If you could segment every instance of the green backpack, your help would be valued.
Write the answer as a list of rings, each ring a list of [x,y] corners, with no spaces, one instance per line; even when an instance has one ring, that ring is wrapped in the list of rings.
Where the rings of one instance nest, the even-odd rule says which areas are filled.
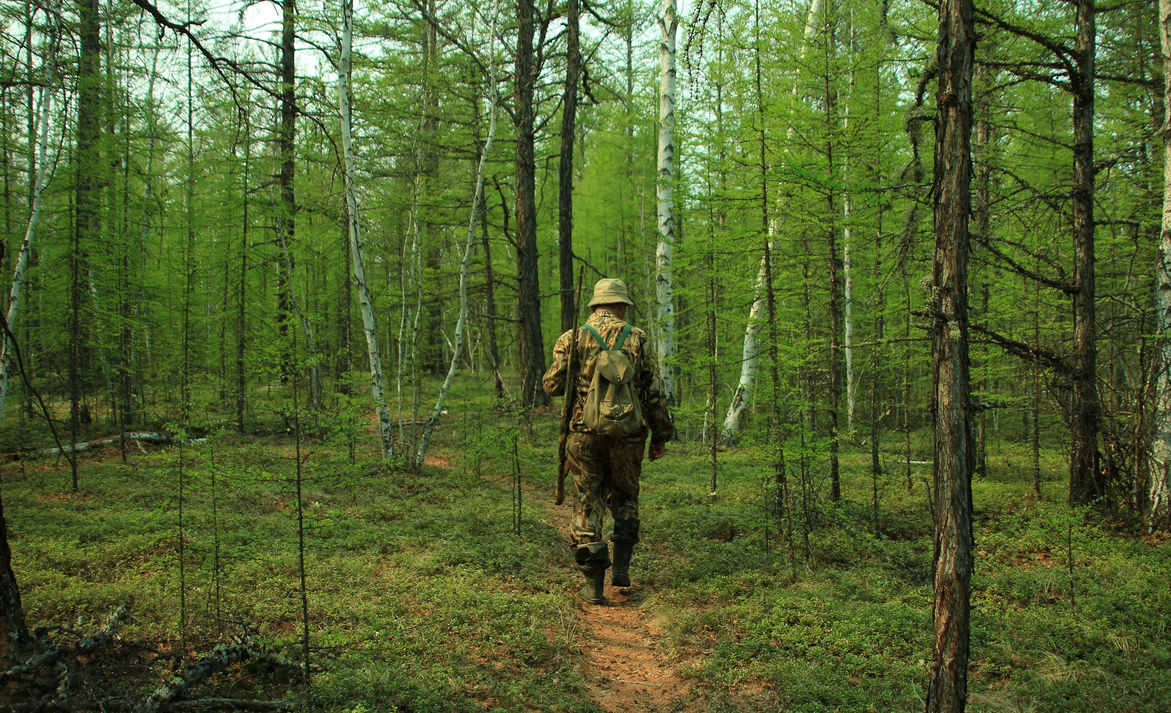
[[[632,328],[628,324],[618,336],[613,347],[608,347],[598,332],[590,325],[585,325],[602,349],[596,360],[593,375],[583,407],[582,424],[602,436],[627,437],[637,434],[643,427],[641,407],[635,392],[634,382],[635,370],[630,360],[621,350]]]

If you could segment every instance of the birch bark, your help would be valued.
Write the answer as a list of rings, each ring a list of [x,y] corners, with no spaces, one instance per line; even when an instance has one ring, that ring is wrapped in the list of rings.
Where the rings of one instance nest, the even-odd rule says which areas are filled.
[[[385,397],[381,353],[379,348],[372,296],[366,281],[361,242],[359,210],[356,192],[354,161],[352,142],[352,110],[349,91],[352,75],[352,59],[353,0],[343,0],[343,42],[339,63],[338,94],[344,161],[345,192],[348,209],[348,230],[354,282],[357,289],[368,351],[372,397],[376,411],[383,461],[392,461],[394,457],[393,432]]]
[[[658,337],[658,354],[663,366],[661,372],[664,389],[670,402],[675,399],[674,367],[672,362],[675,351],[675,323],[672,276],[675,229],[673,210],[675,104],[676,90],[676,62],[677,8],[676,0],[664,0],[662,16],[658,19],[661,33],[660,58],[659,134],[658,138],[656,195],[657,199],[658,237],[656,252],[657,277],[656,282]]]
[[[1164,151],[1164,197],[1161,236],[1156,271],[1156,289],[1155,302],[1158,333],[1160,337],[1157,354],[1156,413],[1149,465],[1150,471],[1149,514],[1148,525],[1151,530],[1171,530],[1171,338],[1171,238],[1171,102],[1171,83],[1165,87],[1165,121],[1163,129]],[[1171,0],[1159,0],[1159,20],[1164,72],[1171,71]]]
[[[452,355],[446,377],[438,395],[434,409],[424,425],[415,458],[414,468],[417,472],[421,469],[434,427],[442,411],[447,394],[457,372],[468,312],[468,269],[475,239],[475,231],[483,194],[487,160],[495,137],[499,101],[495,71],[495,42],[497,14],[494,9],[490,33],[488,82],[491,100],[488,132],[477,170],[475,190],[469,218],[467,235],[460,267],[460,311],[455,330],[452,346]]]
[[[38,147],[37,145],[38,161],[31,209],[25,234],[17,259],[9,297],[9,308],[6,316],[9,329],[15,332],[21,301],[21,293],[33,243],[39,223],[44,191],[49,179],[47,158],[49,137],[49,126],[52,109],[52,91],[56,70],[56,38],[55,33],[48,57],[46,78],[38,99],[39,109]],[[0,419],[2,419],[4,403],[7,395],[8,380],[12,366],[11,343],[6,337],[0,345]]]

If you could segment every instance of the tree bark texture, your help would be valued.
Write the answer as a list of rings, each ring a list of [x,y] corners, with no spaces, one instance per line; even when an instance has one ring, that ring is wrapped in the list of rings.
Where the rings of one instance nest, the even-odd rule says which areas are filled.
[[[1094,194],[1095,190],[1093,159],[1096,34],[1094,0],[1074,0],[1077,17],[1076,71],[1071,74],[1070,81],[1073,98],[1074,180],[1072,197],[1075,264],[1073,387],[1071,406],[1071,448],[1069,501],[1071,505],[1086,505],[1106,495],[1098,463],[1098,440],[1101,427],[1101,406],[1096,377],[1096,352]]]
[[[353,0],[344,0],[343,5],[343,40],[339,64],[338,91],[344,161],[344,174],[347,226],[353,270],[353,279],[357,288],[367,345],[372,398],[374,403],[379,430],[381,452],[384,461],[392,461],[394,457],[393,432],[385,397],[382,363],[372,296],[367,284],[363,259],[352,141],[352,110],[349,93],[352,71],[351,59],[353,20]]]
[[[537,72],[533,43],[534,35],[534,0],[517,0],[517,46],[515,62],[515,75],[514,115],[516,143],[515,188],[515,207],[517,246],[519,346],[521,366],[521,402],[524,407],[545,405],[548,399],[539,383],[545,369],[538,267],[535,182],[535,129],[533,99]]]
[[[281,201],[281,212],[278,228],[282,233],[281,238],[288,251],[294,245],[296,204],[295,191],[296,89],[295,35],[296,0],[282,0],[282,34],[280,76],[280,121],[278,143],[281,159],[278,181]],[[287,344],[289,322],[291,318],[292,264],[290,255],[288,268],[285,272],[278,267],[278,321],[282,345]],[[287,380],[293,372],[292,358],[287,346],[282,346],[282,379]]]
[[[37,171],[33,186],[32,201],[24,239],[17,258],[10,290],[7,323],[14,334],[17,328],[23,285],[39,223],[49,164],[47,157],[49,138],[49,126],[52,113],[53,86],[56,72],[56,35],[55,26],[46,71],[45,85],[41,90],[38,102],[37,161]],[[3,409],[7,395],[9,375],[14,363],[11,354],[12,344],[5,338],[0,346],[0,419],[3,415]]]
[[[560,143],[559,186],[559,265],[561,312],[561,329],[563,333],[575,327],[577,316],[574,301],[573,248],[573,180],[574,142],[576,134],[576,115],[578,96],[578,84],[580,71],[579,0],[567,0],[566,61],[566,74]]]
[[[970,631],[970,584],[973,568],[971,475],[974,467],[968,341],[967,268],[969,246],[972,110],[972,84],[975,42],[972,0],[943,0],[939,8],[937,126],[933,181],[935,239],[930,310],[933,367],[934,495],[935,526],[934,591],[934,640],[926,708],[929,713],[961,713],[966,706]]]
[[[1152,530],[1171,530],[1171,81],[1165,84],[1163,137],[1164,145],[1164,196],[1161,233],[1155,273],[1156,279],[1155,309],[1156,327],[1159,337],[1156,360],[1156,393],[1155,418],[1149,463],[1150,474],[1148,527]],[[1171,77],[1171,0],[1159,0],[1159,23],[1165,77]]]
[[[7,669],[20,661],[29,650],[33,642],[27,627],[18,586],[11,564],[11,552],[9,544],[6,521],[4,516],[2,498],[0,498],[0,667]]]
[[[675,399],[674,366],[672,362],[675,351],[675,313],[672,276],[674,245],[676,238],[673,197],[674,175],[674,129],[675,121],[677,6],[676,0],[664,0],[662,16],[658,19],[661,33],[660,52],[661,65],[660,80],[656,194],[657,202],[658,240],[656,250],[656,277],[658,355],[662,363],[661,374],[665,393],[669,401]]]
[[[102,200],[100,169],[100,151],[102,108],[102,91],[99,9],[96,0],[79,0],[78,7],[80,21],[79,36],[78,87],[76,153],[77,166],[74,233],[70,259],[71,273],[71,298],[70,339],[68,375],[70,395],[70,423],[71,441],[75,446],[80,434],[82,332],[81,317],[83,298],[82,277],[87,246],[101,239],[100,211]],[[71,459],[73,490],[77,490],[77,459]]]
[[[835,192],[831,184],[834,178],[834,144],[831,137],[826,144],[827,173],[830,181],[826,196],[828,272],[829,276],[828,307],[830,325],[828,363],[829,391],[830,401],[828,417],[829,423],[829,452],[831,488],[831,500],[837,502],[841,500],[841,487],[839,453],[840,443],[839,410],[842,390],[841,377],[841,331],[842,309],[840,291],[839,256],[837,242]],[[836,89],[831,83],[830,60],[834,41],[831,24],[827,23],[825,42],[825,85],[824,89],[826,125],[827,136],[832,137],[836,107]]]

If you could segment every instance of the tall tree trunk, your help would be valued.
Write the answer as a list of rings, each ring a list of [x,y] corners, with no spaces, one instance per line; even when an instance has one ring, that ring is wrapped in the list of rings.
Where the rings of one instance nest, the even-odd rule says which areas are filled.
[[[489,341],[489,353],[494,384],[495,398],[499,400],[504,398],[503,380],[500,374],[500,361],[496,328],[497,312],[494,292],[495,288],[486,208],[481,207],[481,227],[482,245],[484,252],[486,312]]]
[[[1162,223],[1158,258],[1155,268],[1156,281],[1155,310],[1157,332],[1160,338],[1155,358],[1156,380],[1156,397],[1153,436],[1151,446],[1148,526],[1152,530],[1171,530],[1171,81],[1164,84],[1164,197]],[[1171,77],[1171,0],[1159,0],[1159,24],[1165,77]]]
[[[51,27],[52,36],[46,62],[45,78],[38,102],[37,172],[33,185],[32,202],[26,229],[26,234],[18,255],[9,296],[7,323],[13,332],[17,329],[21,300],[21,292],[40,218],[44,191],[47,186],[49,127],[52,110],[53,86],[55,80],[57,35],[55,22]],[[0,418],[2,418],[4,405],[7,394],[9,376],[14,363],[11,354],[12,344],[5,337],[0,345]]]
[[[522,384],[521,403],[526,408],[547,404],[549,399],[538,385],[545,368],[538,267],[535,180],[535,126],[533,100],[538,71],[533,46],[535,20],[533,0],[517,0],[517,46],[515,64],[515,133],[516,137],[515,204],[517,245],[519,342]]]
[[[101,204],[100,153],[102,106],[101,92],[103,81],[100,70],[101,58],[99,12],[96,0],[78,0],[78,10],[80,19],[78,77],[78,120],[76,158],[77,163],[75,221],[71,254],[71,295],[69,365],[70,417],[71,446],[75,449],[80,434],[82,325],[81,312],[83,301],[82,277],[84,270],[86,246],[101,238],[100,211]],[[77,490],[77,458],[71,458],[73,490]]]
[[[836,210],[833,183],[836,179],[834,171],[834,140],[832,134],[836,109],[836,89],[832,86],[830,56],[834,43],[831,26],[827,23],[825,37],[825,75],[824,82],[827,140],[826,147],[827,169],[829,188],[826,195],[828,227],[826,232],[829,275],[828,309],[830,318],[829,357],[828,369],[830,400],[829,415],[831,500],[837,503],[841,498],[839,451],[840,445],[839,419],[840,401],[842,391],[840,358],[841,310],[839,288],[839,263],[835,220]]]
[[[1073,389],[1071,403],[1071,449],[1069,501],[1071,505],[1086,505],[1106,495],[1098,463],[1098,439],[1101,426],[1101,406],[1096,377],[1095,255],[1093,206],[1095,189],[1093,159],[1096,34],[1095,6],[1093,0],[1074,0],[1077,17],[1076,71],[1071,73],[1070,82],[1073,95],[1074,182],[1072,195],[1076,293],[1074,299]]]
[[[250,115],[246,109],[243,114],[244,128],[244,156],[242,196],[242,223],[240,251],[236,336],[236,410],[237,430],[242,436],[245,432],[245,410],[247,399],[246,364],[245,360],[246,348],[246,318],[247,298],[246,291],[248,267],[250,220],[250,193],[251,151],[252,143]]]
[[[374,402],[379,428],[381,450],[384,461],[392,461],[394,457],[393,432],[384,393],[381,353],[378,342],[372,295],[367,285],[361,244],[359,210],[356,191],[351,129],[351,106],[349,90],[352,74],[351,56],[353,21],[353,0],[343,0],[344,29],[338,77],[338,92],[344,159],[344,175],[347,223],[354,281],[357,288],[368,350],[372,398]]]
[[[847,405],[847,438],[854,440],[857,385],[854,354],[854,300],[853,269],[851,249],[853,204],[850,193],[844,191],[842,197],[843,209],[842,213],[843,331],[843,349],[845,360],[845,393]],[[854,90],[854,72],[852,68],[847,73],[847,94],[843,107],[842,119],[843,141],[847,147],[842,163],[842,184],[848,184],[849,178],[850,146],[849,127],[851,94]],[[847,37],[844,43],[848,53],[853,54],[856,48],[852,13],[848,22]]]
[[[661,67],[660,76],[656,195],[657,199],[658,239],[656,250],[656,276],[658,355],[663,364],[661,371],[664,389],[669,401],[676,397],[674,357],[675,349],[675,325],[674,288],[672,275],[674,246],[676,238],[673,191],[675,179],[674,162],[674,128],[675,122],[677,5],[676,0],[664,0],[662,15],[658,20],[661,33],[660,50]]]
[[[296,0],[282,0],[282,35],[280,59],[280,125],[278,129],[278,145],[281,161],[278,179],[281,204],[279,210],[278,231],[288,257],[284,266],[278,266],[278,321],[281,340],[281,373],[283,382],[287,382],[293,371],[292,357],[288,346],[289,322],[292,318],[292,272],[294,268],[290,251],[294,243],[296,211],[295,181],[296,98],[295,34]]]
[[[971,480],[974,463],[968,344],[967,267],[969,248],[972,110],[972,84],[975,43],[972,0],[945,0],[939,5],[937,127],[934,166],[934,226],[935,240],[930,310],[933,360],[933,390],[935,553],[933,570],[934,594],[934,641],[926,709],[930,713],[962,713],[966,706],[970,631],[970,584],[973,568],[972,501]]]
[[[870,428],[871,471],[874,487],[874,514],[876,538],[879,534],[878,503],[878,486],[882,471],[880,456],[880,440],[879,423],[881,418],[880,405],[880,388],[883,382],[881,374],[883,353],[885,345],[885,301],[883,271],[883,222],[886,205],[881,199],[877,207],[875,241],[875,258],[874,271],[875,285],[874,308],[875,313],[874,342],[871,352],[871,383],[869,424]],[[875,122],[880,122],[882,114],[882,60],[875,67]],[[875,152],[874,182],[878,185],[883,185],[884,177],[881,152]]]
[[[337,358],[335,366],[335,393],[348,396],[352,393],[352,383],[348,375],[352,367],[352,292],[353,286],[352,261],[346,261],[337,296]],[[346,253],[350,253],[350,243],[349,228],[351,217],[347,199],[342,200],[343,215],[342,232],[343,248]]]
[[[18,586],[11,564],[11,552],[6,521],[3,510],[2,498],[0,498],[0,665],[6,669],[20,662],[32,648],[34,642],[27,627]]]
[[[560,143],[559,186],[559,266],[561,309],[561,332],[575,328],[576,318],[573,289],[573,167],[578,85],[580,69],[579,16],[579,0],[567,0],[567,19],[566,74]]]
[[[990,162],[991,142],[990,98],[989,79],[990,70],[987,64],[981,63],[976,68],[976,79],[981,92],[976,106],[974,157],[975,187],[973,213],[977,243],[986,246],[990,238],[990,190],[991,168]],[[975,473],[985,476],[987,459],[986,409],[982,408],[978,414]],[[985,327],[990,327],[988,316],[989,290],[987,280],[982,284],[982,294],[980,318]],[[982,365],[983,375],[981,389],[983,400],[988,401],[988,370],[987,363]],[[985,363],[990,358],[986,347],[983,351]]]
[[[422,129],[419,146],[422,183],[421,224],[425,269],[420,272],[424,281],[437,280],[441,267],[442,250],[439,217],[429,209],[430,197],[436,194],[439,175],[440,152],[438,148],[440,109],[438,32],[436,22],[428,19],[423,37],[423,84]],[[445,338],[443,334],[443,300],[427,300],[425,319],[420,315],[423,322],[424,351],[419,364],[420,369],[425,368],[431,375],[439,375],[445,367]],[[436,0],[427,0],[427,18],[436,18]]]
[[[851,197],[848,193],[843,196],[842,259],[843,287],[843,349],[845,360],[845,392],[847,404],[847,438],[852,441],[855,428],[857,385],[854,354],[854,303],[853,266],[851,250],[852,229],[851,224],[853,210]],[[843,170],[847,167],[843,163]]]

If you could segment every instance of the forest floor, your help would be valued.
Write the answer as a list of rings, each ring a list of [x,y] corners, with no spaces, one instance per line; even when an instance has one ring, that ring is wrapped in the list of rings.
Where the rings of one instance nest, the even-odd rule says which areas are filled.
[[[795,511],[793,545],[778,541],[778,524],[765,506],[770,470],[767,452],[748,444],[719,452],[717,497],[708,496],[709,455],[699,443],[671,443],[667,458],[645,467],[641,502],[644,540],[635,553],[630,590],[608,588],[609,606],[585,606],[574,597],[582,581],[570,564],[566,526],[570,509],[551,505],[557,424],[550,414],[535,417],[531,431],[505,412],[452,408],[421,474],[389,472],[374,463],[373,438],[363,432],[353,462],[342,439],[301,443],[312,699],[328,711],[890,711],[921,709],[930,639],[932,527],[923,485],[930,467],[913,464],[910,493],[898,448],[886,453],[888,473],[880,478],[876,536],[868,451],[851,445],[843,453],[843,503],[826,502],[828,472],[821,457],[811,456],[807,491],[800,488],[801,454],[788,453]],[[297,445],[289,436],[243,437],[213,432],[198,446],[134,449],[125,464],[113,448],[81,456],[80,492],[71,494],[66,461],[31,458],[0,466],[17,575],[31,626],[61,624],[89,631],[111,610],[125,603],[137,618],[120,632],[138,656],[127,662],[118,696],[142,697],[169,671],[211,649],[222,636],[247,626],[271,649],[300,662],[302,627],[295,485]],[[1059,451],[1045,450],[1043,498],[1033,497],[1027,449],[1019,443],[993,442],[988,475],[975,480],[977,569],[974,582],[971,685],[973,711],[1117,711],[1161,713],[1171,709],[1171,541],[1147,536],[1125,520],[1103,518],[1065,508]],[[301,683],[240,667],[212,679],[190,695],[301,699]],[[76,679],[77,695],[109,694],[109,670]],[[180,460],[183,486],[183,572],[179,566]],[[521,521],[516,524],[515,470],[521,473]],[[917,439],[912,461],[925,460],[927,444]],[[181,608],[188,648],[178,645]]]

